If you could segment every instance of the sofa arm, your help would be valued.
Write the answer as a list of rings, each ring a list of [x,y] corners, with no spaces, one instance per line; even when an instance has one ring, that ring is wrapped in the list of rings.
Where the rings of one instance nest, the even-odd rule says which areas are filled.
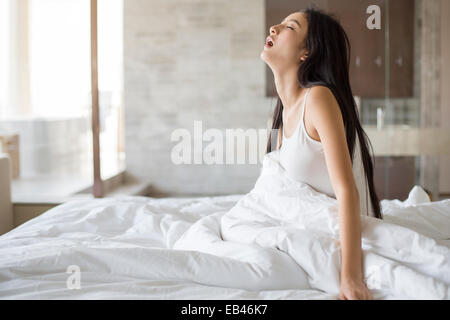
[[[13,207],[11,199],[11,171],[10,160],[9,155],[4,153],[0,153],[0,235],[8,232],[13,229]]]

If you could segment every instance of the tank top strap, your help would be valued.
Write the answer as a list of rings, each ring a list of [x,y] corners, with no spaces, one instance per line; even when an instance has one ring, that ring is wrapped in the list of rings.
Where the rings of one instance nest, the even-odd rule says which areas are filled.
[[[304,124],[304,119],[303,121],[304,114],[304,110],[306,105],[306,101],[308,96],[311,89],[310,87],[306,92],[303,102],[303,106],[301,111],[300,112],[300,118],[295,129],[293,134],[289,137],[286,137],[284,133],[284,129],[282,126],[282,139],[286,141],[291,141],[301,139],[300,136],[303,135],[304,129],[303,130]]]
[[[306,91],[305,97],[303,103],[303,107],[302,109],[300,121],[301,121],[301,126],[304,126],[304,115],[306,106],[306,102],[311,89],[312,88],[308,88],[307,93]]]

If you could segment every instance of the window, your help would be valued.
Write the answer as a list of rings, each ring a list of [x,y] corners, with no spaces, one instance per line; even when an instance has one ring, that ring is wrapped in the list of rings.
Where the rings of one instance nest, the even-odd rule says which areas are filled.
[[[6,0],[0,2],[1,25],[0,42],[2,49],[0,53],[0,66],[3,71],[0,77],[0,136],[9,137],[18,136],[19,152],[16,161],[20,169],[18,175],[14,177],[12,189],[13,199],[27,199],[44,195],[50,197],[67,196],[92,186],[93,180],[93,159],[92,152],[90,24],[90,0],[36,0],[20,1]],[[101,166],[102,179],[106,179],[124,170],[124,156],[122,139],[123,75],[122,65],[123,45],[122,37],[123,21],[123,0],[98,0],[98,54]]]

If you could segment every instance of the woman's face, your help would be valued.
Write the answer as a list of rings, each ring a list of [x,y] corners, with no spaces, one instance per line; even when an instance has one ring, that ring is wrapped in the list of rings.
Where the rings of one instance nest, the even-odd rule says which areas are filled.
[[[306,15],[301,12],[295,12],[286,17],[280,24],[272,26],[270,29],[270,33],[266,40],[266,44],[261,54],[261,59],[267,63],[272,69],[276,69],[280,71],[286,68],[294,67],[298,67],[305,58],[307,53],[306,48],[306,37],[308,29],[308,25]],[[270,38],[272,42],[272,46],[269,46],[267,40]]]

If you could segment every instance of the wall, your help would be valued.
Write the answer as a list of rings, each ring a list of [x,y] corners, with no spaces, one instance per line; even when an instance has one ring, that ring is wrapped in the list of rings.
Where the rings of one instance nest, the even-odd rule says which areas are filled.
[[[441,29],[441,18],[442,14],[441,7],[441,0],[421,0],[421,63],[421,90],[420,94],[421,102],[421,128],[439,128],[442,122],[441,93],[442,95],[441,82],[441,34],[446,32]],[[421,155],[421,184],[431,192],[433,199],[439,199],[439,181],[445,177],[440,177],[439,166],[439,156],[433,155]]]
[[[251,189],[259,173],[260,165],[173,165],[170,158],[171,150],[177,143],[170,140],[171,133],[178,128],[187,128],[192,134],[194,120],[203,120],[203,131],[209,128],[217,128],[223,131],[227,128],[266,128],[267,119],[271,116],[276,100],[264,97],[265,84],[264,63],[259,57],[269,30],[264,30],[264,0],[229,1],[225,0],[177,0],[167,1],[125,0],[124,5],[125,123],[125,140],[128,178],[153,183],[154,195],[184,195],[244,193]],[[422,115],[421,62],[423,29],[420,15],[416,20],[414,97],[403,99],[392,99],[395,116],[402,116],[393,120],[419,127]],[[362,109],[377,111],[375,107],[385,99],[362,99]],[[422,14],[422,0],[415,0],[416,13]],[[363,114],[369,117],[367,123],[371,123],[371,114]],[[432,171],[437,172],[435,164]]]
[[[176,165],[171,162],[171,150],[178,142],[169,140],[174,129],[185,128],[193,133],[194,120],[203,120],[203,132],[209,128],[216,128],[225,133],[225,129],[248,128],[265,129],[276,101],[264,97],[264,63],[260,57],[268,31],[264,30],[264,0],[231,1],[227,0],[172,0],[129,0],[124,1],[125,129],[128,178],[152,182],[154,194],[182,195],[245,193],[252,188],[260,170],[260,164],[246,165]]]

